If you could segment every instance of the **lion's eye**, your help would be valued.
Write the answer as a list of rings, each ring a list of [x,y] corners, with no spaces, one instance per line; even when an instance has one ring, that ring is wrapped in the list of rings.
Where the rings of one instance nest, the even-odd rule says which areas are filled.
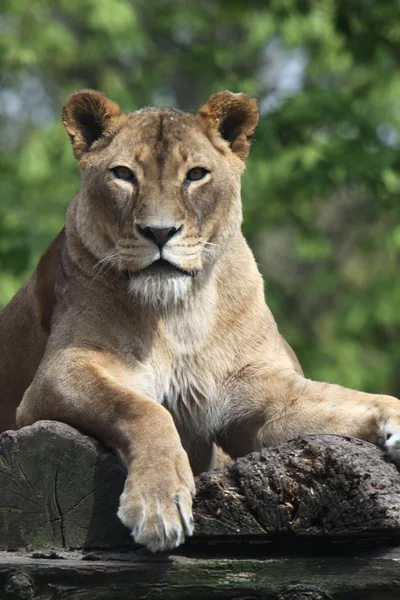
[[[198,181],[204,178],[209,172],[207,169],[200,167],[196,167],[189,170],[186,175],[186,181],[190,182],[194,181]]]
[[[121,179],[127,181],[133,181],[135,180],[135,176],[133,172],[128,168],[124,166],[118,166],[111,169],[115,176],[119,179]]]

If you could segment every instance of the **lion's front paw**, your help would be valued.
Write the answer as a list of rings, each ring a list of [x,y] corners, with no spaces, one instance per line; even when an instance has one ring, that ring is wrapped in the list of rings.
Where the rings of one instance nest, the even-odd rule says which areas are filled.
[[[186,536],[191,536],[194,528],[192,513],[192,498],[195,492],[194,480],[186,454],[183,450],[174,459],[166,461],[164,456],[159,462],[154,462],[148,469],[144,469],[142,465],[129,471],[129,475],[120,499],[120,506],[118,512],[118,518],[129,528],[136,543],[143,544],[152,552],[167,550],[177,547],[184,542]]]
[[[383,446],[387,451],[392,461],[396,463],[397,466],[400,466],[400,423],[396,424],[390,422],[383,427],[383,435],[384,441]]]
[[[386,450],[390,458],[396,465],[400,467],[400,400],[390,397],[383,397],[383,401],[380,405],[381,413],[378,422],[377,443]]]

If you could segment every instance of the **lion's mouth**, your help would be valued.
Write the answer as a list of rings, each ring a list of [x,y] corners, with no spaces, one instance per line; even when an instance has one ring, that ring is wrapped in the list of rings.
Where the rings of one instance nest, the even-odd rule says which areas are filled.
[[[192,274],[191,272],[187,271],[176,265],[162,258],[160,258],[152,263],[152,264],[146,267],[140,271],[141,273],[154,274],[164,273],[166,274],[175,273],[179,273],[187,276],[191,276]]]
[[[192,277],[196,275],[197,271],[189,271],[182,268],[162,258],[155,261],[151,264],[146,267],[139,270],[140,271],[134,272],[128,270],[130,269],[122,271],[123,278],[129,280],[132,276],[136,276],[141,274],[154,275],[174,275],[178,274],[183,275],[188,277]]]

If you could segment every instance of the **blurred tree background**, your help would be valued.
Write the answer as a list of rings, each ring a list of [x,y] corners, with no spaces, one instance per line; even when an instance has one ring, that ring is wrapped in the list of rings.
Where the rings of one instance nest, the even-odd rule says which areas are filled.
[[[400,270],[400,153],[400,0],[246,0],[81,0],[1,0],[0,29],[0,306],[4,305],[32,271],[43,249],[62,226],[66,207],[79,185],[79,173],[60,119],[61,106],[68,93],[83,87],[99,88],[129,112],[144,105],[170,105],[194,110],[217,90],[245,91],[259,98],[262,118],[243,181],[245,232],[265,276],[267,297],[282,333],[294,347],[308,376],[370,391],[400,394]]]

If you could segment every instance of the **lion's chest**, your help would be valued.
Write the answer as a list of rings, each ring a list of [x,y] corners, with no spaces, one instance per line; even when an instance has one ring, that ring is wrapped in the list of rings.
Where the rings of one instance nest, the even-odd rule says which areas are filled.
[[[223,362],[223,352],[218,344],[210,341],[213,324],[212,310],[201,310],[196,311],[182,319],[163,321],[154,337],[154,345],[146,366],[146,392],[163,405],[171,412],[177,424],[194,425],[199,431],[209,433],[218,429],[224,400],[224,374],[221,366]]]
[[[219,417],[223,398],[221,388],[213,371],[202,367],[201,362],[194,357],[180,357],[179,361],[171,364],[157,377],[158,399],[173,415],[177,423],[184,425],[191,423],[200,431],[205,432],[215,431],[218,427]]]

